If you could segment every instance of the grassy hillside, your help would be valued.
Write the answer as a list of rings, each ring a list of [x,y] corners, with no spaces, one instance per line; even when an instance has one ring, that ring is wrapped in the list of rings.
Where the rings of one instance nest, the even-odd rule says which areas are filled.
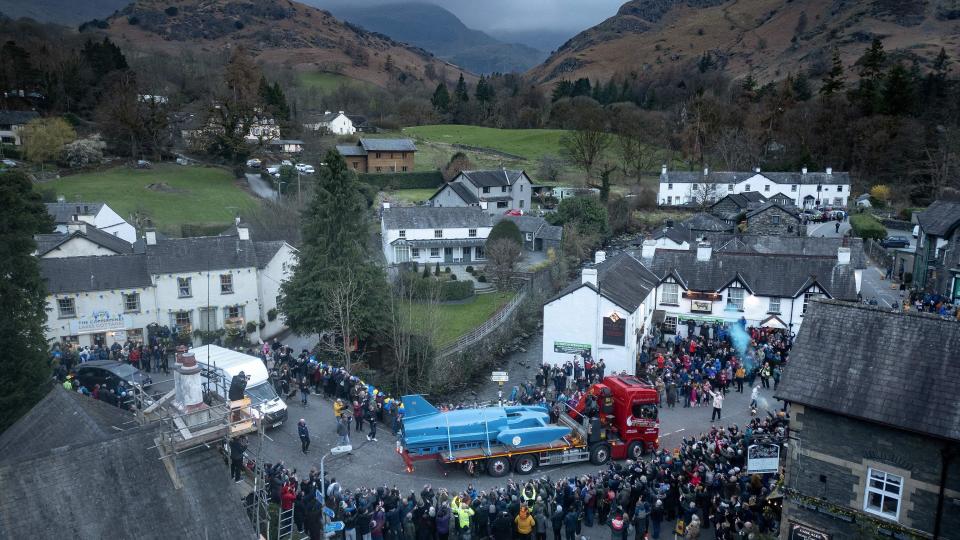
[[[405,128],[403,134],[428,141],[450,144],[459,144],[490,149],[518,156],[528,160],[536,160],[546,154],[560,154],[560,138],[565,134],[565,130],[551,129],[502,129],[463,125],[430,125]]]
[[[238,183],[230,172],[220,168],[166,164],[159,164],[148,170],[139,170],[123,166],[100,172],[70,176],[37,186],[41,190],[52,190],[68,200],[103,201],[127,220],[133,212],[145,212],[162,231],[178,235],[182,224],[209,225],[223,224],[225,229],[238,212],[253,207],[257,202]]]
[[[365,81],[356,79],[352,79],[343,75],[329,72],[316,72],[308,71],[306,72],[301,72],[298,77],[302,86],[309,88],[314,88],[323,92],[330,92],[342,85],[362,87],[373,86]]]

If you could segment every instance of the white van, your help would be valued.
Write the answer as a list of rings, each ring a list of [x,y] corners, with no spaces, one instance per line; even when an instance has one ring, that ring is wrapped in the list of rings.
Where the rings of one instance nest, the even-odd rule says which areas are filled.
[[[265,422],[265,427],[278,427],[287,419],[288,413],[286,404],[280,398],[269,380],[267,370],[260,358],[214,345],[206,345],[190,349],[201,368],[201,376],[205,378],[204,390],[211,389],[222,395],[225,400],[232,378],[242,371],[248,378],[245,394],[250,398],[254,410],[253,414]],[[223,382],[216,384],[212,379],[218,375]]]

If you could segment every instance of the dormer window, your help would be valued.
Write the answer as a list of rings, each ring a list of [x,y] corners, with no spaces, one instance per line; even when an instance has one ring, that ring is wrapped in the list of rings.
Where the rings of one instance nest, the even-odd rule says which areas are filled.
[[[404,230],[399,230],[399,235],[398,233],[399,238],[406,238],[406,231]]]
[[[442,229],[435,229],[434,232],[434,237],[435,239],[439,239],[443,238],[443,233]]]

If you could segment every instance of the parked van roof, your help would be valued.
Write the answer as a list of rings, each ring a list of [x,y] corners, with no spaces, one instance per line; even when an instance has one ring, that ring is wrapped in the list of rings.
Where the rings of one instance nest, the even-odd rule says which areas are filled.
[[[253,386],[268,380],[268,373],[260,358],[214,345],[205,345],[188,350],[195,356],[198,363],[216,367],[223,370],[230,378],[237,375],[242,371],[249,377],[247,386]]]

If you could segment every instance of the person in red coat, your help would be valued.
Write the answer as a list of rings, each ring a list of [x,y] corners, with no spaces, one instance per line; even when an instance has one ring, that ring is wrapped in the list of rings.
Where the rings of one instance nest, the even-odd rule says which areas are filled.
[[[284,511],[292,509],[296,498],[296,484],[293,482],[289,482],[282,487],[281,496],[281,509]]]

